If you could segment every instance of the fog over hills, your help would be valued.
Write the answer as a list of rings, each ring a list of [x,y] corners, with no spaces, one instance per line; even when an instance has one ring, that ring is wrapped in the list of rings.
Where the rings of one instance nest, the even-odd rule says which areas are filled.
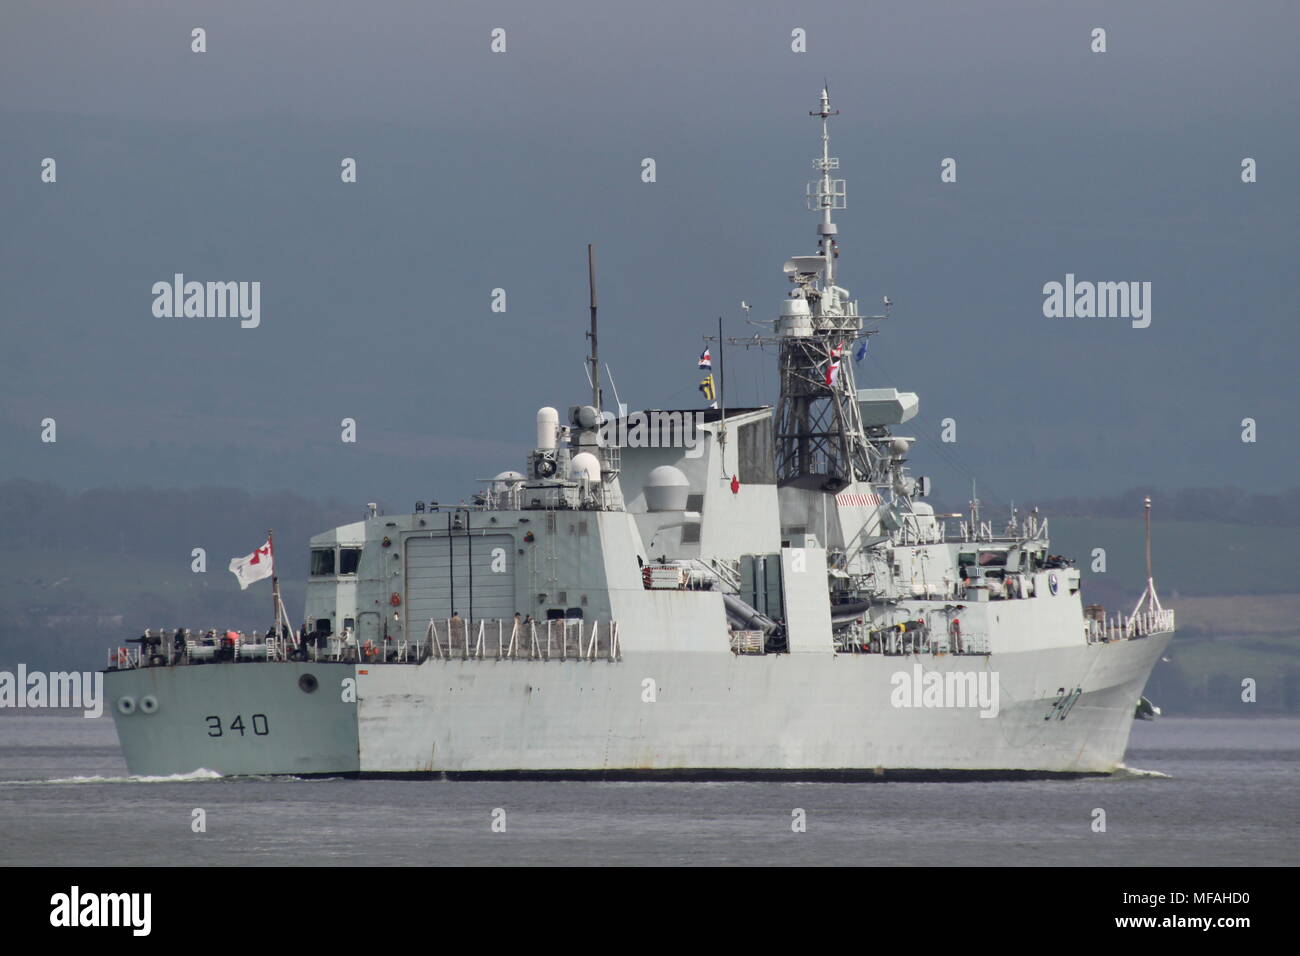
[[[290,492],[256,495],[234,488],[177,489],[103,488],[73,494],[47,482],[12,480],[0,485],[0,670],[21,662],[48,669],[101,667],[107,650],[148,627],[267,629],[271,619],[270,583],[263,581],[242,592],[226,567],[231,557],[249,553],[274,528],[278,571],[290,615],[301,615],[311,535],[362,517],[363,508],[333,500],[315,501]],[[1140,502],[1146,492],[1162,505],[1153,524],[1156,581],[1166,604],[1178,610],[1179,626],[1169,666],[1157,668],[1151,687],[1160,704],[1184,711],[1232,712],[1234,690],[1243,672],[1259,681],[1265,710],[1300,710],[1300,597],[1290,565],[1300,488],[1273,497],[1229,489],[1140,489],[1097,501],[1043,502],[1055,552],[1073,557],[1082,572],[1084,600],[1126,611],[1142,589],[1145,573]],[[205,550],[206,571],[194,572],[194,548]],[[1097,548],[1105,550],[1104,570],[1096,570]]]

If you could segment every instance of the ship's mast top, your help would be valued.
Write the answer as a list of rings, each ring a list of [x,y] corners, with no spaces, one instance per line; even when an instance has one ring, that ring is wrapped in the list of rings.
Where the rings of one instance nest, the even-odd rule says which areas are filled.
[[[594,246],[588,243],[589,288],[590,308],[590,330],[587,334],[591,344],[591,352],[588,358],[592,392],[592,403],[598,414],[603,407],[597,336],[598,327],[597,318],[597,300],[595,280],[594,253]]]
[[[821,117],[822,131],[822,156],[813,160],[813,166],[822,173],[820,180],[809,184],[807,192],[809,209],[821,209],[822,220],[818,227],[820,252],[825,258],[824,287],[828,289],[834,286],[834,263],[838,250],[836,242],[837,227],[832,218],[832,210],[846,208],[845,180],[831,178],[831,171],[839,168],[839,160],[830,156],[828,118],[840,112],[830,108],[828,85],[824,85],[820,95],[820,105],[818,110],[810,111],[809,116]]]

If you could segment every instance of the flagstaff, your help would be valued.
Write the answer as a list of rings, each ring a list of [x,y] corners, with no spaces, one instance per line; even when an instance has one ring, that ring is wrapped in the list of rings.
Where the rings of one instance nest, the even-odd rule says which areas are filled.
[[[268,529],[268,544],[272,573],[273,607],[273,615],[275,636],[279,639],[282,635],[280,613],[280,604],[278,584],[278,577],[275,571],[273,536],[273,529]]]

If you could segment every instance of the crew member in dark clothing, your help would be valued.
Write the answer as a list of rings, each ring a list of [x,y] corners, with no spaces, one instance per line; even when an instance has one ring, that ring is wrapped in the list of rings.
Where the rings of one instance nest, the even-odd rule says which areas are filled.
[[[161,647],[164,633],[161,628],[156,636],[151,629],[147,629],[139,639],[128,639],[128,643],[137,643],[141,645],[140,655],[142,664],[151,666],[158,663],[164,663],[161,653]]]

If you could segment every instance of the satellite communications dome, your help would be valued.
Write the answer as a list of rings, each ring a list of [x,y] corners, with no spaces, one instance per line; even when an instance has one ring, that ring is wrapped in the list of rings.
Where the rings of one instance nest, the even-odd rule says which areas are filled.
[[[524,481],[524,477],[519,471],[507,470],[496,475],[493,480],[493,491],[498,493],[506,491],[515,486],[519,485]]]
[[[644,489],[648,510],[653,512],[670,511],[685,511],[689,489],[689,482],[683,472],[674,466],[663,465],[655,468],[650,472]]]
[[[573,479],[579,479],[584,477],[593,482],[599,482],[601,478],[601,467],[598,458],[590,452],[581,452],[573,456],[570,465],[570,474]]]

